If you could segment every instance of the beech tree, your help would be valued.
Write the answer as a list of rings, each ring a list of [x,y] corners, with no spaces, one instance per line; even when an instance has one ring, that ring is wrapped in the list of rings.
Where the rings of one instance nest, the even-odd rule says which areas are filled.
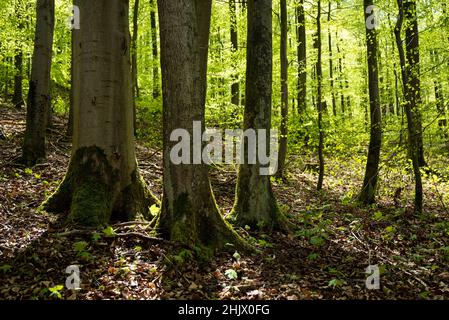
[[[81,18],[80,29],[74,33],[73,74],[73,100],[73,143],[71,160],[65,177],[58,189],[44,204],[45,209],[52,212],[69,211],[69,221],[79,224],[93,226],[106,223],[112,220],[128,220],[140,215],[148,217],[148,207],[156,201],[149,192],[139,174],[135,155],[133,135],[133,117],[132,84],[130,65],[129,0],[98,0],[94,2],[86,0],[78,0]]]
[[[38,160],[45,158],[45,137],[50,106],[50,74],[52,58],[52,52],[54,25],[54,15],[55,5],[54,0],[38,0],[36,4],[37,19],[36,24],[34,47],[31,76],[28,95],[26,128],[22,153],[22,160],[28,166],[34,166]]]
[[[366,31],[367,54],[368,72],[369,99],[371,124],[370,128],[370,140],[365,175],[362,190],[359,196],[359,200],[366,204],[371,204],[375,202],[375,197],[378,179],[380,154],[382,135],[382,131],[381,112],[379,92],[378,65],[378,53],[377,32],[373,25],[368,24],[368,19],[373,13],[368,9],[373,8],[373,0],[364,0],[364,4]]]
[[[163,197],[161,213],[159,218],[158,229],[165,238],[191,246],[198,246],[211,249],[218,248],[225,249],[227,244],[232,244],[237,247],[244,247],[243,242],[221,215],[214,198],[209,181],[208,167],[205,163],[191,164],[174,164],[170,158],[170,153],[175,143],[169,139],[174,129],[185,129],[193,136],[193,121],[200,121],[204,133],[207,63],[209,35],[211,12],[211,2],[200,0],[158,0],[158,7],[160,30],[163,108],[163,166],[164,170],[163,181]],[[197,155],[193,154],[193,161]]]
[[[247,40],[247,58],[245,103],[244,118],[244,130],[251,129],[264,129],[268,132],[271,128],[272,88],[272,0],[247,0],[247,23],[248,27]],[[239,168],[236,192],[236,198],[231,218],[239,226],[249,226],[257,229],[281,229],[286,227],[282,216],[279,211],[270,180],[270,176],[260,174],[261,163],[249,164],[247,160]],[[242,142],[245,152],[245,159],[248,159],[248,149],[246,141]],[[266,137],[266,150],[269,150],[269,137]]]

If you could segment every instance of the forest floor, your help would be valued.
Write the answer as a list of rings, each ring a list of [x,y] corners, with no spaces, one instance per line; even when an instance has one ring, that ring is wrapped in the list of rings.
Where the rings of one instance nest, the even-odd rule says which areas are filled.
[[[446,207],[448,190],[447,182],[427,179],[425,185],[426,211],[417,217],[411,213],[411,188],[395,189],[390,176],[384,178],[381,182],[391,188],[380,199],[379,205],[366,208],[359,207],[351,199],[360,183],[364,161],[355,162],[352,157],[328,159],[325,189],[321,192],[315,191],[316,173],[304,170],[305,166],[293,166],[295,162],[307,163],[309,159],[293,158],[287,183],[274,182],[274,188],[282,210],[298,228],[289,235],[255,233],[250,230],[238,230],[259,250],[251,254],[237,253],[221,253],[208,262],[195,262],[190,251],[176,249],[169,243],[151,241],[140,235],[149,234],[146,225],[116,225],[92,235],[67,232],[62,217],[37,210],[39,205],[57,186],[63,177],[69,160],[70,143],[65,136],[65,120],[57,117],[48,137],[48,160],[31,169],[18,164],[25,125],[25,112],[0,105],[0,126],[7,138],[0,141],[0,298],[7,299],[449,299],[449,213]],[[160,151],[148,148],[139,142],[137,148],[141,173],[152,191],[160,197],[162,176]],[[218,203],[225,215],[232,207],[236,175],[232,168],[214,168],[211,173],[212,184]],[[66,268],[71,265],[79,265],[81,274],[81,289],[76,291],[65,289]],[[380,272],[380,290],[368,290],[365,285],[368,265],[378,265]],[[403,181],[404,185],[411,185],[408,175]],[[122,236],[132,231],[136,236]]]

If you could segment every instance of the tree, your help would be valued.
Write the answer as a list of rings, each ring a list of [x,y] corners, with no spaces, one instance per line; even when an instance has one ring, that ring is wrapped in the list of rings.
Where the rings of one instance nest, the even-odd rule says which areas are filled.
[[[370,140],[364,180],[362,190],[359,196],[359,200],[365,204],[371,204],[375,202],[375,196],[377,188],[379,168],[380,154],[382,139],[382,131],[381,112],[379,92],[378,63],[378,54],[377,31],[374,27],[367,22],[373,13],[373,0],[364,0],[364,4],[366,31],[367,54],[369,98],[371,126],[370,127]]]
[[[306,59],[307,55],[305,19],[304,4],[304,0],[300,0],[296,6],[297,42],[298,75],[297,95],[298,105],[298,112],[301,116],[306,111],[307,103],[307,80]]]
[[[412,160],[413,169],[415,180],[415,189],[414,212],[422,212],[423,200],[423,190],[419,159],[419,139],[417,122],[419,121],[419,117],[417,115],[416,94],[410,91],[417,83],[415,79],[412,86],[410,82],[412,68],[417,66],[407,66],[401,33],[405,14],[404,13],[405,9],[402,0],[397,0],[398,8],[398,17],[394,32],[399,55],[402,78],[402,86],[404,98],[404,108],[407,120],[408,136],[408,144],[409,154]]]
[[[316,24],[317,26],[317,32],[315,42],[315,47],[317,50],[316,75],[317,79],[317,103],[318,119],[319,141],[318,147],[319,167],[319,175],[317,185],[317,190],[321,190],[323,186],[325,164],[324,163],[324,138],[323,117],[324,107],[322,89],[322,80],[323,76],[322,67],[322,52],[321,29],[321,0],[318,0]]]
[[[36,24],[34,48],[31,76],[28,95],[26,128],[22,153],[22,160],[28,166],[32,166],[36,164],[38,160],[45,158],[46,150],[45,145],[48,114],[50,107],[50,74],[52,58],[53,35],[55,19],[54,16],[55,5],[54,0],[38,0],[36,4],[37,19]]]
[[[229,0],[230,22],[230,33],[232,49],[233,53],[238,51],[238,38],[237,19],[237,15],[236,4],[235,0]],[[240,91],[238,79],[238,75],[233,75],[233,82],[231,86],[231,95],[232,93],[231,102],[235,105],[240,105]]]
[[[132,83],[130,65],[129,4],[128,0],[99,0],[94,2],[79,0],[81,20],[80,29],[74,33],[73,73],[74,107],[74,128],[72,154],[67,174],[56,192],[43,204],[46,211],[57,212],[69,210],[68,221],[78,224],[93,226],[106,223],[112,220],[123,220],[132,219],[139,215],[148,216],[148,207],[156,201],[151,196],[139,174],[134,150],[133,131]]]
[[[135,0],[134,4],[133,17],[133,30],[131,42],[132,43],[131,54],[131,63],[132,77],[133,99],[133,121],[134,133],[136,134],[137,113],[136,106],[136,100],[140,95],[138,79],[137,58],[137,52],[138,30],[139,3],[139,0]]]
[[[416,8],[416,0],[404,0],[402,4],[405,23],[405,38],[406,56],[408,75],[407,89],[409,96],[409,101],[413,110],[413,113],[416,131],[416,140],[418,156],[418,163],[420,167],[426,166],[424,154],[423,138],[422,119],[420,108],[422,102],[421,97],[420,65],[419,42],[419,37],[418,22]]]
[[[288,115],[289,103],[288,80],[288,46],[287,42],[288,36],[288,17],[286,0],[280,0],[281,10],[281,48],[280,52],[281,68],[281,120],[280,135],[281,133],[280,141],[278,163],[278,169],[277,176],[284,178],[285,161],[287,156],[288,138]]]
[[[247,57],[245,107],[244,114],[244,130],[251,129],[264,129],[268,132],[271,128],[272,86],[272,0],[247,0],[247,23],[248,27],[247,40]],[[279,211],[270,180],[269,176],[260,174],[261,163],[249,164],[247,160],[249,152],[246,141],[242,141],[245,152],[245,163],[240,165],[238,174],[235,203],[231,217],[238,226],[249,226],[256,229],[281,229],[285,227],[284,220]],[[265,136],[266,144],[266,150],[269,150],[269,138]]]
[[[224,249],[229,242],[238,247],[245,246],[240,238],[224,220],[218,209],[211,189],[208,172],[208,166],[200,161],[194,161],[194,164],[174,164],[170,158],[171,151],[175,144],[170,138],[173,130],[183,128],[193,135],[193,121],[200,121],[204,132],[208,46],[211,12],[211,2],[199,0],[158,0],[158,8],[160,28],[163,110],[163,165],[164,169],[162,210],[159,219],[158,226],[161,233],[165,238],[191,246]],[[193,161],[199,155],[194,152]]]
[[[332,99],[332,109],[334,117],[338,116],[337,115],[336,100],[334,88],[334,78],[333,72],[334,74],[333,59],[332,37],[330,25],[331,19],[331,12],[332,8],[331,1],[329,1],[328,6],[328,21],[329,25],[328,28],[328,39],[329,61],[329,67],[330,87]]]
[[[151,10],[150,15],[151,33],[152,49],[153,65],[152,69],[153,79],[153,99],[159,98],[160,94],[159,74],[159,70],[158,51],[157,36],[156,13],[156,9],[155,5],[154,0],[150,0],[150,4]]]

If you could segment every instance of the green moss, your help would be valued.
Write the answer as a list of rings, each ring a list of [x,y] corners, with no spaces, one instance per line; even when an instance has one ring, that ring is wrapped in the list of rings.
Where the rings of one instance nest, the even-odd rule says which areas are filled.
[[[95,146],[79,148],[72,158],[66,176],[56,192],[43,204],[43,208],[47,211],[52,212],[58,212],[69,211],[68,222],[90,226],[94,226],[108,222],[110,217],[114,200],[114,189],[119,177],[117,170],[114,170],[109,164],[106,156],[102,150]]]
[[[232,228],[221,216],[213,198],[210,202],[210,206],[203,208],[196,208],[190,200],[188,194],[182,193],[173,201],[173,208],[170,212],[169,204],[164,202],[158,225],[157,225],[164,236],[172,241],[184,244],[191,248],[197,248],[201,254],[196,258],[206,260],[213,256],[216,249],[225,250],[234,250],[237,248],[243,250],[250,250],[252,249]]]

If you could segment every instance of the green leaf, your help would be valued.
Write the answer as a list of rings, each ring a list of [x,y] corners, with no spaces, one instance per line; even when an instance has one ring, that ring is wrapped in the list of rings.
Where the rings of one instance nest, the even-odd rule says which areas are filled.
[[[103,230],[103,234],[107,237],[114,237],[116,235],[115,230],[111,227],[113,226],[109,226]]]
[[[228,279],[232,280],[236,280],[238,277],[238,276],[237,272],[233,269],[228,269],[225,271],[225,275]]]
[[[322,246],[325,242],[325,241],[322,237],[318,236],[314,236],[310,238],[310,244],[314,245],[315,246]]]
[[[233,255],[233,256],[238,262],[241,258],[241,255],[236,251]]]
[[[151,215],[155,216],[156,215],[160,212],[160,208],[155,204],[154,204],[149,208]]]

